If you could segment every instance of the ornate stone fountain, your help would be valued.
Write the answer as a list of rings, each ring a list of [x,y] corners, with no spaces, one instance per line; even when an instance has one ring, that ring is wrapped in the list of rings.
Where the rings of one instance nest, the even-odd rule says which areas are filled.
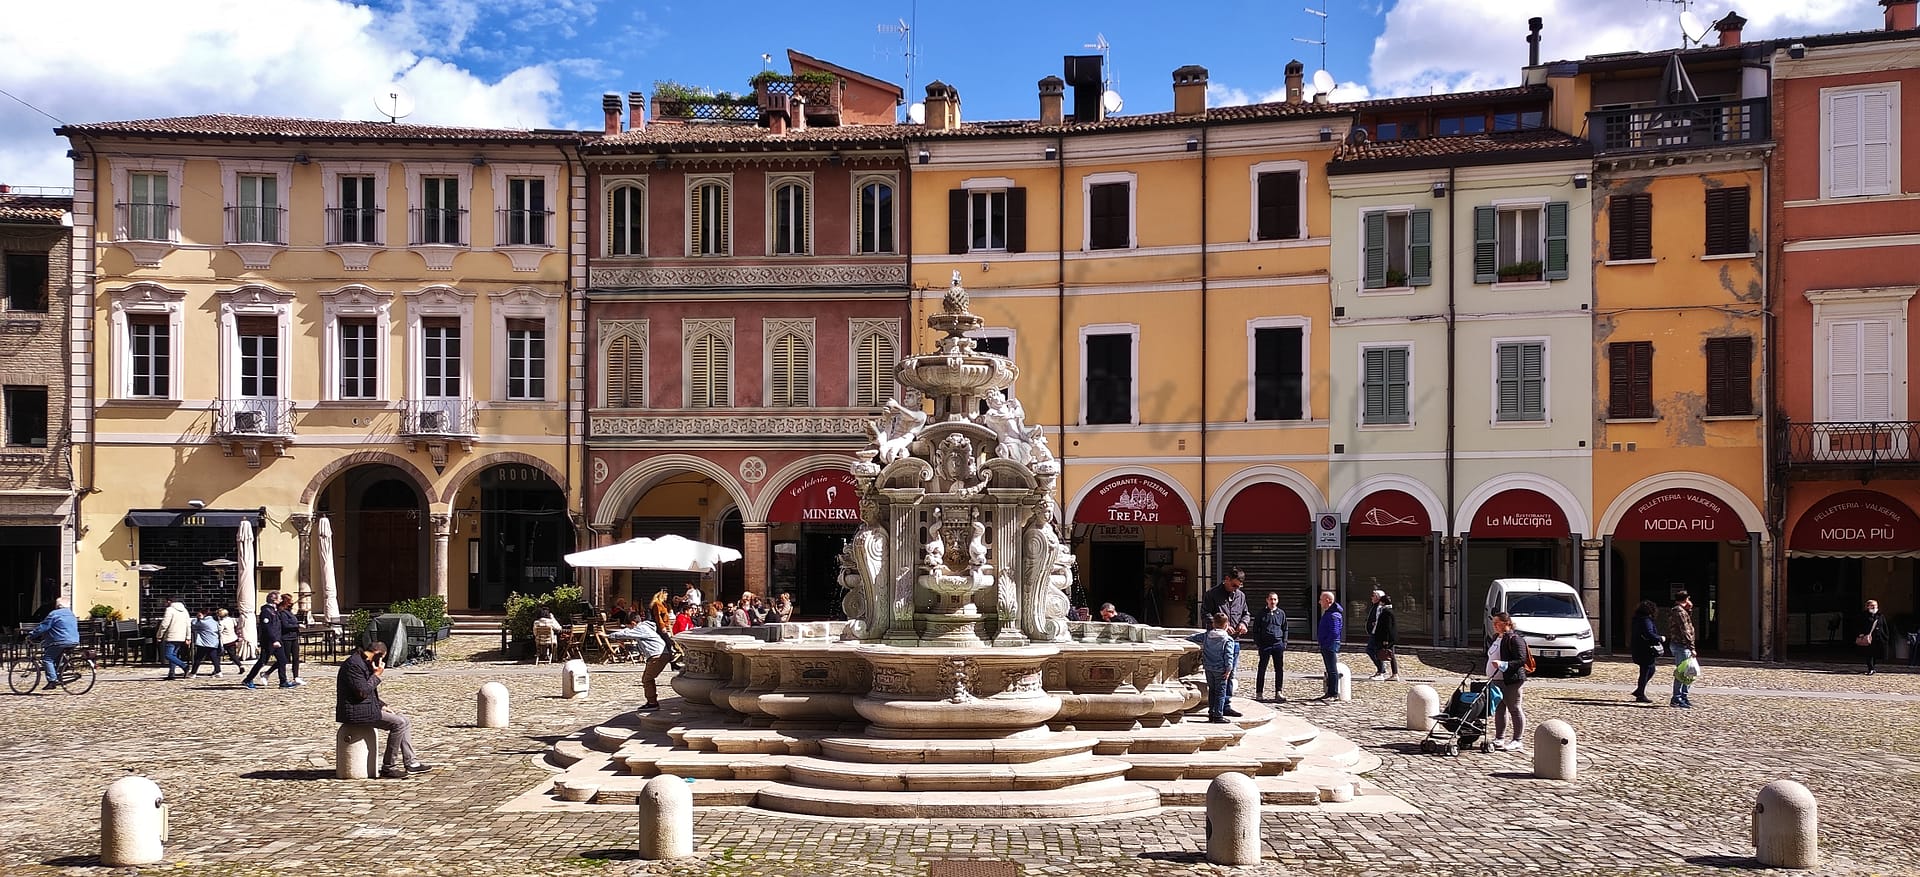
[[[841,556],[844,621],[696,630],[676,637],[686,667],[671,683],[683,701],[678,708],[628,716],[556,746],[551,758],[566,771],[553,783],[555,792],[597,803],[630,803],[644,778],[658,772],[696,778],[696,800],[810,814],[873,817],[1058,817],[1129,813],[1164,804],[1197,803],[1209,778],[1230,770],[1255,775],[1269,804],[1351,799],[1359,772],[1377,762],[1346,741],[1257,704],[1241,702],[1247,717],[1226,725],[1187,721],[1203,694],[1192,631],[1066,620],[1074,557],[1062,542],[1055,494],[1060,468],[1040,428],[1028,426],[1013,390],[1018,369],[1004,357],[979,352],[965,333],[981,326],[956,275],[929,325],[944,333],[934,352],[906,357],[896,368],[904,399],[890,401],[853,465],[862,522]]]

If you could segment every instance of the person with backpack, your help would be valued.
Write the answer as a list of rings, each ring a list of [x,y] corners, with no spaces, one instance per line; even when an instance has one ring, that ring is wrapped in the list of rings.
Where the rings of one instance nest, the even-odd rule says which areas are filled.
[[[1488,649],[1486,672],[1491,684],[1497,685],[1501,696],[1495,715],[1495,725],[1492,741],[1493,748],[1510,751],[1521,750],[1525,718],[1522,706],[1522,688],[1533,660],[1524,638],[1515,632],[1513,623],[1508,613],[1500,611],[1491,618],[1494,638]],[[1505,742],[1501,742],[1509,717],[1512,721],[1513,735]]]

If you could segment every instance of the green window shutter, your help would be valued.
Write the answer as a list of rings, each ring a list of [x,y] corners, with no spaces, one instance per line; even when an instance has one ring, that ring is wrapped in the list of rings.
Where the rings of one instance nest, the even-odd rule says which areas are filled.
[[[1490,206],[1474,207],[1474,283],[1494,283],[1498,278],[1498,267],[1496,263],[1498,211]]]
[[[1551,202],[1546,207],[1546,239],[1545,280],[1563,280],[1569,277],[1568,220],[1568,202]]]
[[[1409,212],[1409,285],[1417,287],[1432,285],[1431,210],[1420,209]]]
[[[1386,409],[1386,349],[1372,349],[1366,351],[1364,359],[1363,402],[1363,423],[1375,423],[1384,421]]]
[[[1364,240],[1365,244],[1364,267],[1364,289],[1378,289],[1386,287],[1386,254],[1385,250],[1386,224],[1386,216],[1383,212],[1368,213],[1364,218]]]
[[[1520,368],[1519,345],[1506,344],[1499,347],[1497,353],[1497,420],[1519,420],[1521,411]]]
[[[1408,351],[1404,348],[1394,348],[1386,350],[1386,408],[1387,418],[1390,422],[1405,423],[1409,421],[1409,394]]]

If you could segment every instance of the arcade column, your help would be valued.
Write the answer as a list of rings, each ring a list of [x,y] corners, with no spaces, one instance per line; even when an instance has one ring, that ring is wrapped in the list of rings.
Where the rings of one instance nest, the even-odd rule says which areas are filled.
[[[745,570],[744,590],[765,597],[774,596],[768,592],[769,574],[769,525],[765,522],[748,522],[743,525],[744,542],[742,552],[744,556]]]
[[[448,580],[448,555],[452,517],[448,514],[433,514],[430,519],[432,535],[430,569],[432,595],[446,599],[449,593]]]

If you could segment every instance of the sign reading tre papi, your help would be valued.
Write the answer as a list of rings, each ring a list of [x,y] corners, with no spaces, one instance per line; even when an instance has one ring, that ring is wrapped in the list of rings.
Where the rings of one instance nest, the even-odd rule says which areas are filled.
[[[1075,523],[1092,524],[1124,524],[1148,526],[1166,525],[1185,526],[1192,523],[1185,504],[1165,483],[1146,476],[1128,475],[1114,478],[1100,484],[1081,504],[1075,515]]]
[[[857,485],[849,471],[825,469],[814,471],[791,482],[780,494],[769,513],[769,521],[777,523],[859,524]]]

